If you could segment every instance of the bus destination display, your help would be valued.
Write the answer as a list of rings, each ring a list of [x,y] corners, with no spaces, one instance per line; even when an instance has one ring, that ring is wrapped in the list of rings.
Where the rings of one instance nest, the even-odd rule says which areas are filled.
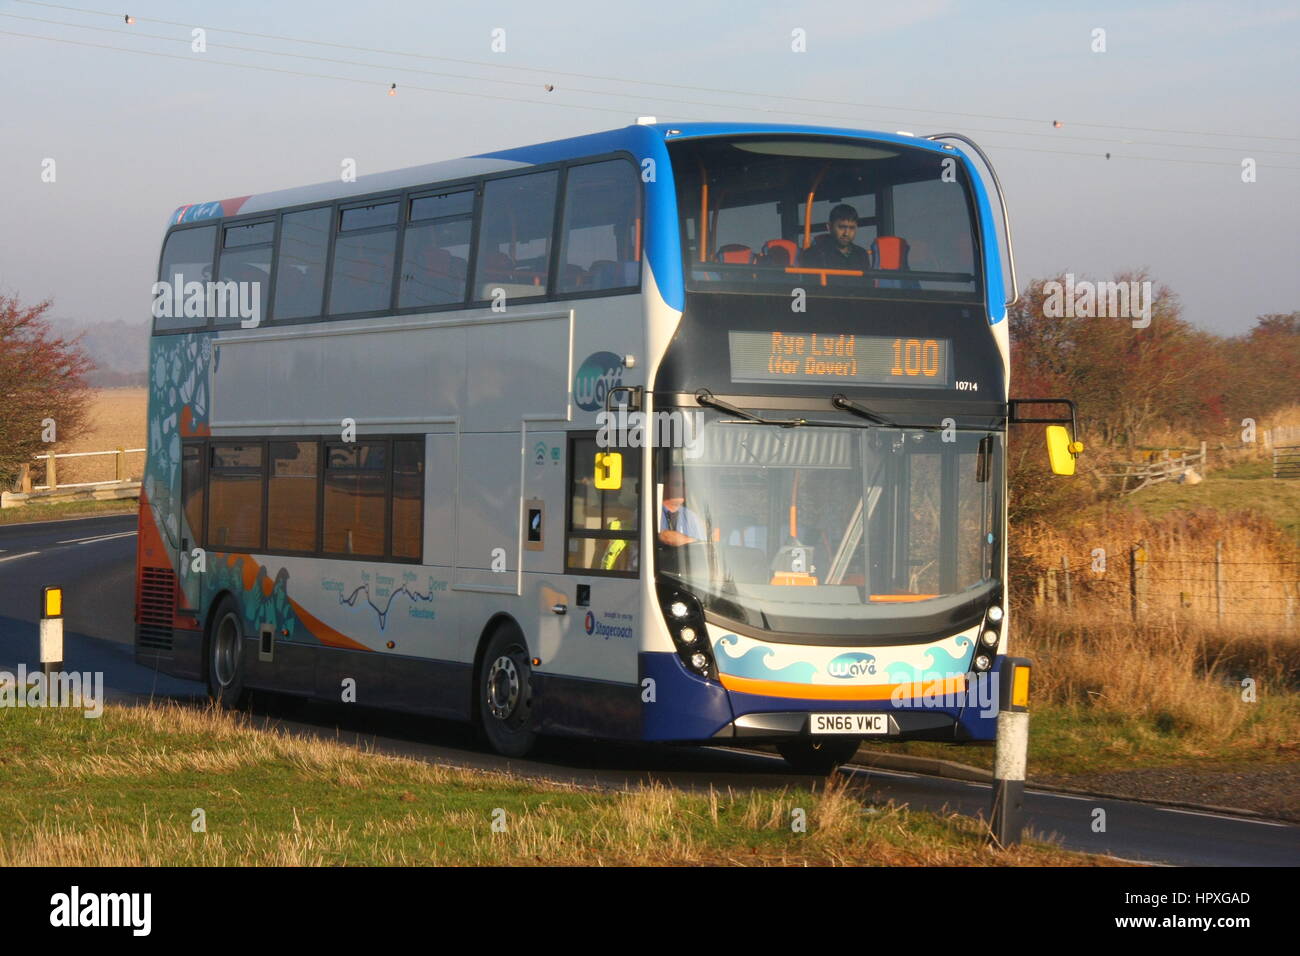
[[[732,382],[810,382],[937,387],[947,387],[950,383],[950,341],[946,339],[791,332],[753,332],[732,330],[728,332]]]

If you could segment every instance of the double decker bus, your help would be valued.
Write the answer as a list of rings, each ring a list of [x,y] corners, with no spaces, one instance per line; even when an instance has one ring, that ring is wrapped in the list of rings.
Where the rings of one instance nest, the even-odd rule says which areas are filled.
[[[644,123],[617,130],[324,184],[180,207],[171,218],[161,252],[151,341],[148,458],[140,505],[135,647],[140,664],[201,681],[227,707],[263,690],[472,721],[498,753],[522,756],[540,733],[649,741],[774,744],[794,767],[828,771],[868,739],[992,740],[997,712],[972,691],[1007,660],[1005,435],[1009,421],[1007,302],[996,220],[978,168],[950,139],[796,126]],[[1054,468],[1069,472],[1077,449],[1061,418],[1048,430]]]

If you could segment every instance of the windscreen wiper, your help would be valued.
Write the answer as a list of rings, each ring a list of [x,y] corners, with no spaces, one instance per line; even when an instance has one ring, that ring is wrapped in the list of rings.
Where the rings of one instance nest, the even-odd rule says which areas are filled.
[[[831,398],[832,407],[850,412],[882,426],[896,428],[900,426],[883,418],[864,406],[848,398],[843,393],[836,393]]]
[[[767,425],[775,425],[786,428],[792,428],[807,424],[806,419],[767,419],[716,398],[708,389],[701,389],[696,392],[695,397],[698,404],[705,406],[713,407],[751,422]]]

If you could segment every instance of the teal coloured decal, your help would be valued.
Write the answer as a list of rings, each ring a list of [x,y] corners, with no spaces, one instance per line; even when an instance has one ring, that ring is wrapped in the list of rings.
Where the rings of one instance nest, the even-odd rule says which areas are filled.
[[[736,635],[726,634],[714,643],[714,655],[721,672],[734,676],[762,680],[778,680],[795,683],[809,682],[817,670],[812,664],[805,662],[795,662],[780,668],[773,668],[768,663],[768,658],[775,656],[775,652],[769,647],[752,647],[740,657],[730,657],[725,648],[738,646],[739,641]]]

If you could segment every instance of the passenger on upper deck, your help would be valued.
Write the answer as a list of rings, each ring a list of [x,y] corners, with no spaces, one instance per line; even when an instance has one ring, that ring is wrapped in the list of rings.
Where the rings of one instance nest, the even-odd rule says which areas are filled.
[[[850,205],[841,203],[832,209],[828,218],[826,235],[819,236],[810,247],[801,252],[799,266],[811,268],[856,270],[866,270],[870,268],[869,256],[866,250],[854,243],[858,227],[858,212]]]

